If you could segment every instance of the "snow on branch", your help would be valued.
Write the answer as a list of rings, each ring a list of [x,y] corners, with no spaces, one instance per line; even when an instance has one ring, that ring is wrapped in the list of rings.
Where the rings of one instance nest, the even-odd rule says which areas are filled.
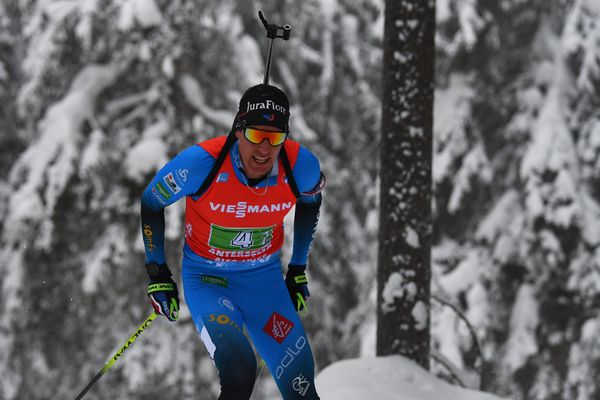
[[[600,16],[600,6],[598,6],[598,1],[590,0],[580,0],[575,2],[566,20],[561,39],[566,53],[570,55],[575,59],[579,59],[579,66],[576,76],[577,87],[594,94],[594,81],[600,80],[600,24],[597,23]]]
[[[458,74],[454,74],[450,77],[448,87],[436,90],[434,101],[434,151],[432,177],[434,183],[438,184],[446,178],[454,174],[452,166],[458,158],[462,157],[468,151],[468,142],[465,132],[465,128],[471,113],[471,99],[474,94],[469,85],[468,77]]]
[[[198,110],[203,117],[218,127],[229,129],[231,126],[235,116],[233,112],[222,110],[216,110],[210,107],[206,102],[200,84],[195,78],[190,75],[186,74],[179,81],[180,86],[183,91],[187,101]]]
[[[39,137],[16,161],[9,175],[9,181],[14,190],[10,199],[8,231],[26,219],[40,220],[51,215],[58,199],[75,171],[75,163],[78,158],[82,138],[80,129],[83,122],[92,116],[96,98],[103,90],[114,82],[117,76],[116,68],[111,66],[91,65],[82,70],[74,80],[69,90],[63,99],[49,107],[44,117],[38,125]]]
[[[524,366],[528,358],[533,355],[538,351],[538,345],[536,337],[536,330],[539,324],[538,304],[533,286],[529,284],[523,284],[518,291],[511,315],[510,326],[510,336],[506,344],[506,353],[504,357],[505,362],[513,372]]]
[[[155,1],[153,0],[130,0],[122,3],[118,20],[118,26],[121,30],[126,31],[132,29],[137,24],[143,28],[147,28],[159,25],[162,21],[162,14]]]
[[[562,78],[558,77],[551,87],[539,116],[532,130],[532,140],[528,147],[521,163],[520,174],[526,186],[526,207],[531,220],[541,215],[549,222],[562,227],[569,227],[580,214],[581,210],[576,197],[576,182],[578,178],[577,166],[574,161],[578,159],[574,141],[570,134],[565,118],[561,95],[564,91]],[[561,66],[557,66],[559,75],[562,70]]]
[[[463,159],[461,167],[455,176],[454,181],[453,190],[449,200],[447,208],[450,213],[455,213],[463,204],[463,199],[472,189],[472,180],[478,179],[482,183],[486,184],[491,182],[493,174],[489,161],[483,147],[482,143],[477,143]]]

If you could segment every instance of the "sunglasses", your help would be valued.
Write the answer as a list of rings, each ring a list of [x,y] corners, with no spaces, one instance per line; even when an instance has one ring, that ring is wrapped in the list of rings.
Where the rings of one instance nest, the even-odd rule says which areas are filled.
[[[275,147],[281,145],[286,140],[287,136],[287,132],[273,132],[250,128],[246,128],[244,131],[244,137],[249,141],[254,144],[259,144],[263,142],[263,140],[267,139],[271,146]]]

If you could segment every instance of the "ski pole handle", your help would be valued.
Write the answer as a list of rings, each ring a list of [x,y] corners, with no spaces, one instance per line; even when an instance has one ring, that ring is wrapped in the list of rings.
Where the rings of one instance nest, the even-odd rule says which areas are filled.
[[[269,84],[270,73],[273,50],[274,42],[276,38],[281,38],[288,41],[291,33],[291,26],[288,24],[282,27],[280,27],[275,24],[269,24],[260,9],[258,13],[260,19],[264,26],[267,32],[267,36],[270,40],[269,48],[267,58],[265,69],[265,75],[264,79],[263,84]],[[281,29],[281,35],[278,33]]]
[[[127,341],[111,358],[91,381],[87,385],[82,391],[74,400],[81,400],[84,396],[94,385],[118,360],[125,352],[135,341],[144,331],[152,322],[158,315],[156,312],[153,312],[142,324],[130,337]]]

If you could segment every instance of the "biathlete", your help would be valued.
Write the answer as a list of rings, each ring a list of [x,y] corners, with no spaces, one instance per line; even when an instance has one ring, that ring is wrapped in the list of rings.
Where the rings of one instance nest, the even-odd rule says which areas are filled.
[[[286,94],[274,85],[263,84],[248,88],[241,99],[230,135],[207,140],[184,150],[162,168],[155,176],[142,195],[141,221],[146,255],[146,270],[149,276],[148,296],[157,313],[175,322],[179,312],[178,288],[166,263],[164,247],[164,208],[182,198],[186,198],[185,227],[185,243],[183,248],[182,277],[185,299],[200,336],[218,370],[221,388],[220,400],[248,399],[252,393],[257,371],[257,364],[252,347],[244,333],[245,328],[255,347],[269,368],[284,399],[318,399],[314,381],[314,360],[306,334],[298,314],[305,311],[309,294],[305,272],[309,253],[318,221],[324,180],[318,160],[309,150],[288,138],[289,104]],[[295,205],[294,232],[292,254],[284,281],[281,270],[280,253],[284,238],[283,218]]]

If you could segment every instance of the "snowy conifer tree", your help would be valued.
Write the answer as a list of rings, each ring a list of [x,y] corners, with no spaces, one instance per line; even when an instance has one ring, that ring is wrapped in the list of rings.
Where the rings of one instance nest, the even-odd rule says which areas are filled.
[[[594,1],[578,0],[570,2],[520,1],[489,2],[443,1],[438,13],[438,50],[440,55],[436,101],[434,175],[436,210],[434,291],[461,306],[476,329],[483,348],[482,385],[489,390],[524,399],[594,399],[599,395],[593,364],[598,362],[597,348],[589,339],[597,320],[599,245],[598,146],[599,30],[600,7]],[[433,321],[437,346],[455,365],[477,372],[478,354],[463,323],[446,311],[439,311]]]

